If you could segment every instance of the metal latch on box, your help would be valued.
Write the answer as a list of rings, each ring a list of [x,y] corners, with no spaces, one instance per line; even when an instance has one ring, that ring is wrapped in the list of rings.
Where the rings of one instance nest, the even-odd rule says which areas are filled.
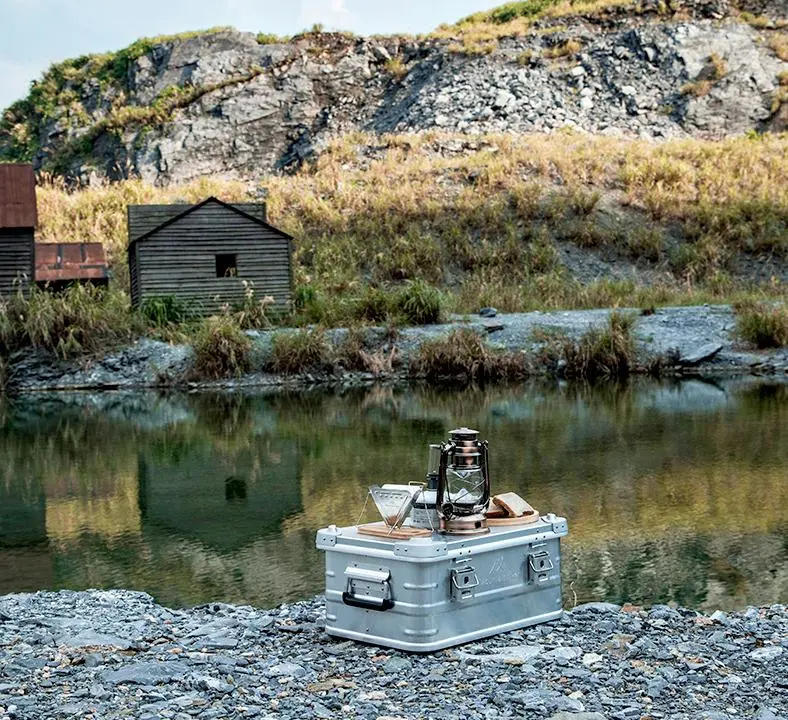
[[[544,550],[529,554],[528,559],[528,572],[530,581],[543,582],[548,579],[548,574],[554,567],[549,551]]]
[[[391,595],[390,570],[377,570],[355,567],[346,567],[345,574],[347,581],[346,588],[342,596],[344,604],[368,610],[383,611],[388,610],[394,607],[394,602]]]
[[[451,575],[452,595],[454,599],[462,601],[474,597],[473,589],[479,585],[479,581],[474,568],[469,566],[464,566],[451,569]]]

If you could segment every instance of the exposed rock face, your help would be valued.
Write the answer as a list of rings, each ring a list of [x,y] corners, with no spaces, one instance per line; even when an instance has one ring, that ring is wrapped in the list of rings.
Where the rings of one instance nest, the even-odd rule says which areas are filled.
[[[478,56],[463,54],[444,40],[368,39],[329,34],[306,34],[287,44],[261,45],[252,34],[224,31],[159,44],[129,65],[125,93],[93,81],[79,87],[82,120],[75,125],[73,111],[40,128],[41,149],[34,162],[44,168],[65,147],[125,104],[138,111],[153,105],[169,93],[190,92],[195,95],[164,119],[131,121],[93,135],[92,152],[69,156],[66,171],[84,180],[93,172],[111,177],[137,176],[156,184],[187,181],[207,174],[248,179],[296,164],[313,154],[328,137],[348,131],[419,132],[434,129],[468,133],[549,131],[569,126],[595,133],[660,138],[693,136],[716,138],[775,126],[772,96],[778,86],[778,74],[788,69],[757,30],[729,16],[727,0],[692,0],[693,19],[679,22],[655,14],[639,16],[620,14],[604,21],[566,20],[522,37],[502,39],[491,53]],[[701,92],[692,93],[692,83],[706,78],[712,58],[723,66]]]

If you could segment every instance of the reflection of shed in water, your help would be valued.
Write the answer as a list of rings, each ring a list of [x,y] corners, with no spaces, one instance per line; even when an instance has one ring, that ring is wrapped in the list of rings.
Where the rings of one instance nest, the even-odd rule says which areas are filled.
[[[0,481],[0,595],[12,592],[24,592],[53,587],[53,559],[48,543],[46,527],[46,502],[43,490],[26,488],[23,483],[7,485]]]
[[[284,518],[301,510],[301,501],[298,454],[293,443],[262,440],[247,449],[225,451],[208,443],[189,443],[188,447],[150,449],[141,454],[139,460],[139,498],[143,527],[154,525],[160,529],[194,539],[218,550],[235,550],[276,529]]]
[[[46,518],[46,499],[42,488],[33,489],[27,488],[21,483],[6,485],[0,482],[0,547],[21,547],[39,544],[47,543]]]

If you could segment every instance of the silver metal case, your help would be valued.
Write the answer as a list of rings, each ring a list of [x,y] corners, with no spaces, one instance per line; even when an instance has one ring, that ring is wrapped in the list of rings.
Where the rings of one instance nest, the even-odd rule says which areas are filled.
[[[318,531],[316,547],[326,552],[326,631],[331,635],[414,652],[429,652],[561,617],[560,538],[568,533],[567,520],[550,514],[529,525],[493,527],[488,535],[454,536],[435,533],[428,537],[397,540],[359,534],[355,527],[338,528],[334,526]]]

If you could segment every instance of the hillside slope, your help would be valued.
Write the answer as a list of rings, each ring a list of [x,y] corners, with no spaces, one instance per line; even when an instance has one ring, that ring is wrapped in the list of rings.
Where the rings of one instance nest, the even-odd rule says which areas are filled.
[[[732,11],[725,0],[696,0],[666,3],[605,0],[571,6],[534,1],[506,5],[503,14],[474,17],[421,38],[392,37],[360,38],[338,33],[308,32],[285,42],[228,29],[141,41],[115,54],[79,58],[51,68],[25,99],[5,111],[0,127],[0,158],[30,160],[39,168],[86,182],[95,176],[114,179],[138,177],[157,185],[186,182],[207,175],[248,180],[298,165],[337,135],[355,131],[377,134],[438,130],[465,134],[545,132],[569,126],[594,133],[656,139],[690,137],[713,138],[785,127],[788,74],[788,35],[781,20]],[[760,1],[753,10],[778,12],[780,4]]]

